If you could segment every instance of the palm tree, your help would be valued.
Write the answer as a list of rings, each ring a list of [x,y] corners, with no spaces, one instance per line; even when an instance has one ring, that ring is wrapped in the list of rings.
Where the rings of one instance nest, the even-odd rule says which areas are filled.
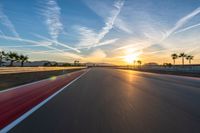
[[[19,60],[21,63],[21,67],[23,67],[25,62],[28,62],[29,57],[27,56],[21,55],[19,56]]]
[[[13,64],[14,62],[19,60],[19,55],[17,53],[13,52],[9,52],[6,56],[6,60],[9,61],[10,61],[10,65],[8,66],[13,66]]]
[[[190,55],[188,55],[187,54],[186,59],[189,60],[189,64],[191,64],[191,60],[193,60],[194,56]]]
[[[173,64],[175,65],[175,61],[178,57],[179,56],[175,53],[174,52],[171,56],[173,60]]]
[[[4,51],[0,51],[0,67],[1,67],[3,63],[3,59],[5,58],[6,54]]]
[[[142,63],[142,61],[138,60],[137,62],[140,67]]]
[[[77,60],[74,61],[74,66],[78,66],[79,65],[79,61]]]
[[[182,65],[184,65],[184,60],[187,55],[184,53],[180,53],[179,56],[180,57],[182,58]]]

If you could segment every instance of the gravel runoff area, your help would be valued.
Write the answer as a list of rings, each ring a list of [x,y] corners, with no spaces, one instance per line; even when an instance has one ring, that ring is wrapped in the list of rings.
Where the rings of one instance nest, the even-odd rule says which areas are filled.
[[[60,69],[60,70],[56,68],[54,70],[52,66],[51,70],[50,68],[46,68],[49,70],[41,71],[36,71],[36,68],[31,68],[33,69],[32,72],[29,72],[13,73],[0,74],[0,91],[3,90],[13,87],[14,87],[25,84],[37,81],[44,79],[50,78],[53,77],[60,75],[66,74],[70,72],[76,71],[82,69],[84,69],[84,67],[74,68],[70,68]]]

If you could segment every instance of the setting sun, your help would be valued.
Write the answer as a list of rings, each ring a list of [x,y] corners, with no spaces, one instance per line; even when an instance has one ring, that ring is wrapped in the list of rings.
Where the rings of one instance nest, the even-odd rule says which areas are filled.
[[[134,54],[130,54],[125,56],[124,55],[124,60],[128,63],[133,63],[133,61],[138,59],[138,55]]]

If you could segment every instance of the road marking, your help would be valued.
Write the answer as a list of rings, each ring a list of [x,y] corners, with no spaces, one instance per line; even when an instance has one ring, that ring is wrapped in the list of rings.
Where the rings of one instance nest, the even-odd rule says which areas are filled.
[[[2,129],[1,128],[0,133],[6,133],[13,128],[18,124],[23,121],[23,120],[29,116],[41,107],[50,100],[61,92],[66,88],[79,79],[83,76],[88,72],[91,70],[89,68],[88,70],[75,79],[69,83],[65,86],[63,87],[59,90],[53,94],[43,101],[39,103],[39,104],[35,106],[31,109],[18,118]]]
[[[36,81],[22,85],[14,87],[8,89],[2,90],[0,90],[0,94],[1,93],[13,90],[23,87],[30,85],[31,85],[44,81],[49,80],[52,78],[48,78],[44,79],[41,80],[37,81]],[[66,75],[70,75],[77,72],[82,71],[85,69],[77,71],[67,73],[63,75],[59,75],[55,77],[57,77]]]

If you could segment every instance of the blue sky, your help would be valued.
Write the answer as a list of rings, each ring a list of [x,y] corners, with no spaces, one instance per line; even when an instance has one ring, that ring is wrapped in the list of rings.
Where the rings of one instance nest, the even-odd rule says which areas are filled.
[[[200,0],[169,0],[165,1],[159,0],[13,0],[1,0],[0,5],[0,50],[11,51],[15,51],[29,55],[31,60],[53,60],[67,62],[71,62],[78,59],[83,62],[91,62],[124,63],[124,58],[128,55],[133,55],[144,62],[156,62],[161,63],[168,62],[172,62],[170,56],[174,52],[178,53],[183,52],[194,55],[194,63],[200,63]]]

